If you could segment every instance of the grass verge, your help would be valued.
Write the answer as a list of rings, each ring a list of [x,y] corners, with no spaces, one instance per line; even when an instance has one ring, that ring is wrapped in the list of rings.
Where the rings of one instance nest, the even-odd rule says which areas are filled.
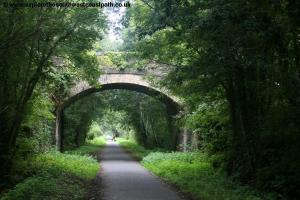
[[[65,153],[72,154],[77,154],[82,155],[91,154],[100,150],[105,146],[105,139],[102,137],[97,137],[87,142],[83,145],[76,149],[70,151],[66,151]]]
[[[117,143],[127,151],[132,154],[134,158],[140,161],[152,151],[150,150],[148,150],[131,140],[127,140],[123,138],[117,138]]]
[[[89,183],[96,175],[100,168],[100,166],[96,159],[91,156],[83,154],[91,153],[99,150],[106,143],[101,139],[96,139],[85,145],[79,149],[66,153],[60,153],[56,151],[53,151],[45,153],[32,157],[23,171],[27,178],[22,181],[6,193],[2,195],[1,200],[24,200],[22,199],[35,200],[45,199],[50,200],[78,200],[87,199]]]

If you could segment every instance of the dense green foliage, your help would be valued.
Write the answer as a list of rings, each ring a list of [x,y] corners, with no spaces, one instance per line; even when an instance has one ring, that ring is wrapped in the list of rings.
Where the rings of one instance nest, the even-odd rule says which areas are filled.
[[[111,68],[116,69],[122,71],[127,69],[131,70],[135,70],[138,72],[143,70],[148,61],[138,58],[138,54],[133,52],[122,51],[120,52],[106,52],[102,55],[97,57],[98,61],[102,68]]]
[[[119,145],[131,153],[137,160],[141,160],[151,152],[151,150],[148,150],[146,149],[142,146],[137,144],[135,141],[122,138],[118,138],[117,141]]]
[[[104,147],[105,143],[105,139],[102,137],[96,137],[91,140],[87,140],[85,144],[76,149],[70,151],[66,151],[65,153],[74,154],[84,155],[94,153],[100,150]]]
[[[155,174],[161,177],[169,182],[174,184],[182,190],[191,194],[198,199],[209,200],[222,200],[226,199],[235,200],[247,200],[274,199],[274,196],[260,194],[256,191],[255,193],[251,188],[244,186],[232,181],[228,176],[214,170],[211,164],[207,159],[207,156],[200,153],[181,153],[177,152],[175,153],[151,153],[142,160],[144,166]]]
[[[161,84],[185,99],[185,115],[181,121],[190,131],[198,134],[200,148],[211,154],[217,154],[219,158],[219,165],[224,167],[226,171],[246,183],[251,183],[261,189],[276,191],[293,199],[299,199],[300,162],[298,154],[300,150],[299,137],[300,92],[299,33],[299,1],[256,1],[192,0],[166,1],[148,0],[136,0],[133,9],[127,10],[124,22],[124,36],[125,46],[132,51],[139,52],[141,57],[164,65],[169,72]]]
[[[75,180],[71,180],[67,177],[63,175],[63,176],[55,178],[47,176],[43,177],[40,176],[36,177],[31,177],[27,179],[23,182],[19,184],[12,190],[7,193],[1,200],[15,200],[30,199],[34,200],[45,199],[57,200],[62,199],[83,199],[84,197],[83,183]]]
[[[17,140],[25,134],[25,138],[33,138],[48,147],[51,145],[52,138],[49,136],[52,132],[53,120],[52,112],[62,103],[63,99],[67,96],[71,83],[79,79],[83,79],[93,84],[100,73],[96,57],[93,48],[94,42],[100,38],[106,26],[105,22],[105,18],[101,11],[95,8],[87,9],[78,8],[70,9],[53,9],[45,8],[37,9],[18,7],[10,7],[0,6],[0,27],[1,31],[0,38],[1,43],[0,50],[0,135],[0,160],[1,164],[0,173],[0,187],[10,182],[13,157],[16,153]]]
[[[99,165],[97,161],[90,157],[81,155],[72,155],[64,154],[53,151],[51,152],[40,154],[26,161],[26,165],[22,165],[18,172],[20,176],[30,176],[22,181],[4,195],[1,199],[6,200],[36,199],[71,199],[84,199],[87,194],[87,181],[95,177],[99,169]]]
[[[170,120],[166,110],[166,106],[156,99],[143,94],[131,91],[117,90],[113,90],[109,91],[104,91],[82,98],[64,110],[64,119],[63,142],[66,149],[72,149],[77,143],[77,147],[85,143],[86,137],[91,138],[102,135],[122,135],[128,138],[133,138],[141,144],[148,148],[162,148],[172,150],[176,149],[177,141],[176,139],[177,135],[171,130]]]
[[[32,162],[34,163],[33,169],[34,168],[38,171],[42,170],[45,171],[49,172],[53,174],[58,173],[58,174],[65,173],[89,180],[89,179],[93,178],[98,171],[99,170],[99,166],[96,160],[95,160],[90,157],[85,156],[71,155],[54,152],[52,153],[48,153],[37,156]]]
[[[63,139],[64,147],[68,149],[76,147],[77,148],[84,144],[88,133],[91,126],[94,118],[101,117],[101,103],[100,105],[101,99],[96,96],[92,95],[78,101],[77,101],[72,105],[66,109],[65,108],[64,114]],[[92,139],[94,138],[89,138]]]

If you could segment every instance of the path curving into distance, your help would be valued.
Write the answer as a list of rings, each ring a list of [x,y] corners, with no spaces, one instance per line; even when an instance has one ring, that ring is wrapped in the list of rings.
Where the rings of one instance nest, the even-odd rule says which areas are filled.
[[[184,200],[174,191],[167,185],[154,176],[149,172],[120,147],[117,143],[113,142],[107,142],[106,146],[102,152],[101,167],[102,165],[101,174],[102,189],[103,195],[103,200]]]

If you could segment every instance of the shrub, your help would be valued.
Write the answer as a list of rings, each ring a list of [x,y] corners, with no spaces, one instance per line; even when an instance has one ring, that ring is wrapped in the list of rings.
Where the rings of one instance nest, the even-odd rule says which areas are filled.
[[[26,179],[21,183],[16,185],[16,187],[8,192],[1,200],[18,200],[29,199],[33,200],[48,199],[54,200],[73,199],[78,200],[84,198],[85,192],[83,187],[84,183],[74,179],[71,179],[63,174],[61,177],[53,177],[49,175],[45,175],[43,176],[39,176],[31,177]]]
[[[87,180],[91,179],[95,176],[99,169],[99,165],[97,161],[91,157],[89,156],[82,156],[78,155],[64,154],[53,151],[44,154],[38,155],[33,161],[34,165],[33,166],[34,170],[40,173],[46,172],[50,172],[52,174],[59,174],[59,175],[64,173],[68,174]]]
[[[95,177],[99,169],[99,165],[96,160],[89,156],[64,154],[54,151],[49,152],[38,155],[32,158],[27,164],[25,171],[34,176],[27,178],[18,184],[12,189],[2,196],[1,200],[21,200],[26,199],[37,200],[44,199],[63,200],[84,199],[86,194],[85,182]]]
[[[191,194],[198,199],[209,200],[250,200],[271,199],[275,199],[274,194],[261,194],[249,187],[245,186],[233,181],[226,175],[220,172],[214,170],[211,163],[208,159],[207,155],[199,152],[195,153],[181,153],[183,152],[166,153],[154,152],[156,153],[151,153],[143,159],[144,166],[157,175],[170,182],[178,186],[182,190]]]
[[[69,151],[68,151],[65,153],[72,154],[76,154],[81,155],[90,154],[99,151],[103,146],[104,148],[105,143],[105,139],[102,137],[97,137],[91,140],[87,140],[86,144],[79,147],[79,148]]]
[[[144,156],[149,155],[147,154],[151,152],[150,150],[147,150],[143,147],[139,145],[135,142],[131,140],[127,140],[122,138],[118,138],[117,141],[121,146],[122,147],[132,153],[134,157],[138,159],[138,160],[142,160]]]

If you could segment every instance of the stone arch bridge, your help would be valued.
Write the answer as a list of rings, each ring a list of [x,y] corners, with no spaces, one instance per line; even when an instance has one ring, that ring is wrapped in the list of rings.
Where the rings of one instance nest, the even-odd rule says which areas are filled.
[[[149,80],[147,79],[148,75],[160,78],[161,74],[149,73],[145,72],[129,71],[119,71],[112,69],[104,69],[102,75],[98,78],[98,82],[101,86],[98,88],[90,86],[87,82],[81,81],[76,83],[72,88],[68,99],[59,106],[56,110],[55,139],[58,150],[62,150],[63,146],[62,136],[63,132],[62,130],[63,120],[63,112],[65,108],[66,108],[74,102],[79,99],[90,94],[101,91],[113,89],[122,89],[134,91],[146,94],[155,98],[156,98],[166,105],[168,115],[171,120],[173,118],[180,113],[181,107],[179,101],[176,97],[171,95],[168,91],[162,88],[158,88],[153,86]]]

